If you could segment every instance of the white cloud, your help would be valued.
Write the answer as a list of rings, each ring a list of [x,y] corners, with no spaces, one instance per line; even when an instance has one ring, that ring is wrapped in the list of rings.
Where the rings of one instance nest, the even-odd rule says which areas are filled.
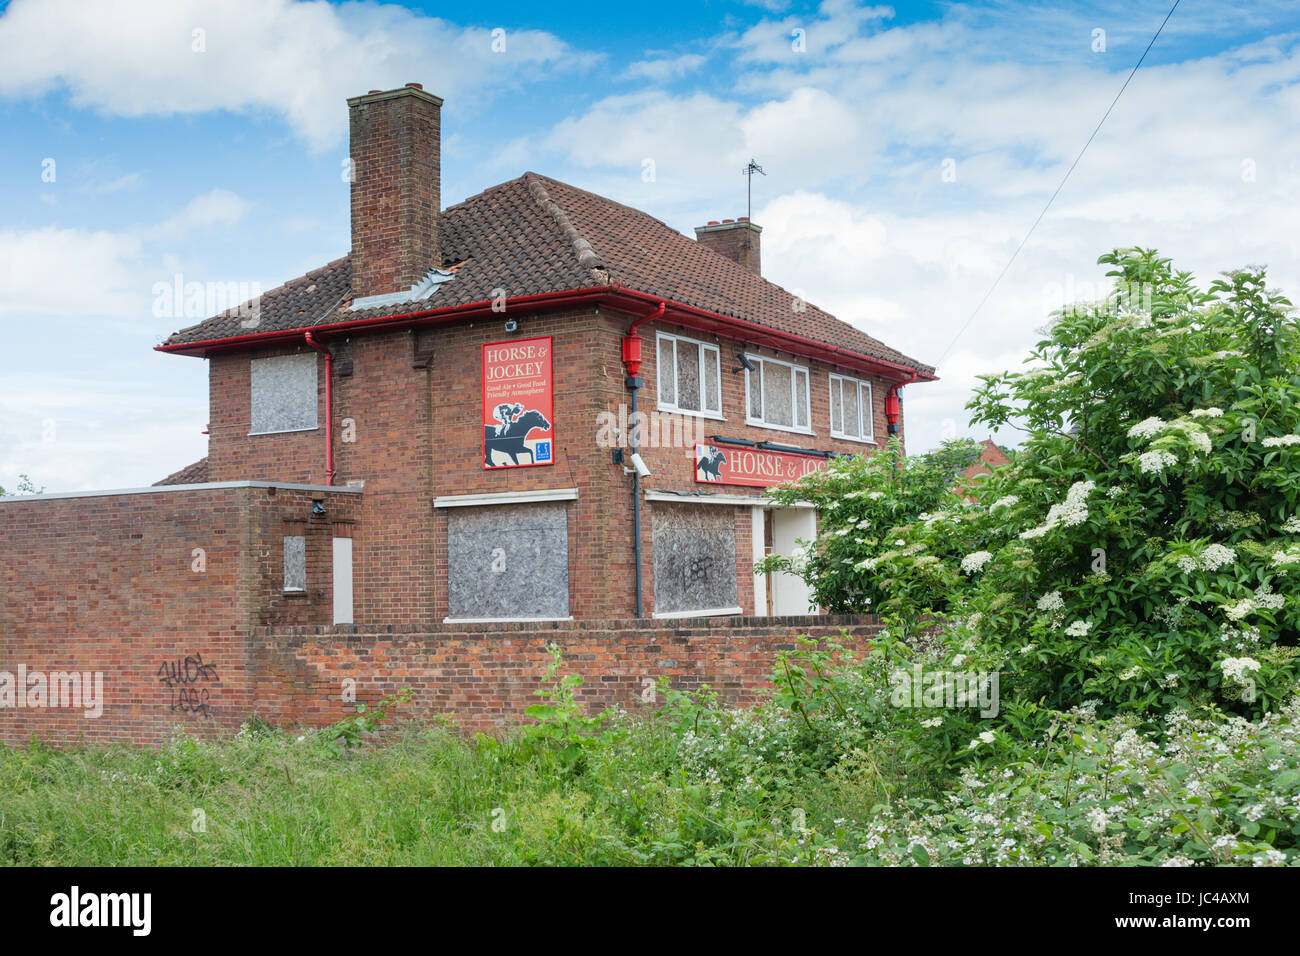
[[[643,79],[658,83],[662,83],[681,78],[688,74],[697,70],[707,61],[707,57],[701,54],[683,54],[679,56],[651,59],[635,62],[628,67],[624,75],[626,79]]]
[[[115,232],[47,227],[26,231],[0,229],[0,319],[51,316],[126,316],[139,301],[135,270],[141,245],[139,237]]]
[[[340,103],[366,89],[395,87],[409,81],[422,82],[427,90],[469,101],[476,95],[513,87],[545,70],[575,69],[594,63],[594,56],[575,52],[549,32],[505,28],[505,51],[494,53],[491,29],[460,26],[389,4],[305,2],[290,0],[126,0],[86,3],[75,0],[14,0],[0,18],[0,97],[28,97],[66,88],[76,106],[115,116],[156,116],[217,110],[264,111],[280,115],[317,151],[336,144],[346,135],[346,114]]]
[[[238,223],[252,207],[251,203],[228,190],[218,188],[190,200],[179,212],[160,223],[145,230],[143,234],[147,239],[171,240],[186,236],[197,230],[215,226],[229,226]]]
[[[0,229],[0,320],[57,316],[97,320],[107,318],[138,322],[149,317],[153,283],[172,279],[174,272],[184,270],[184,262],[159,250],[159,244],[179,241],[201,229],[238,224],[252,205],[231,191],[216,189],[194,198],[175,214],[156,224],[117,231],[48,226],[30,230]]]

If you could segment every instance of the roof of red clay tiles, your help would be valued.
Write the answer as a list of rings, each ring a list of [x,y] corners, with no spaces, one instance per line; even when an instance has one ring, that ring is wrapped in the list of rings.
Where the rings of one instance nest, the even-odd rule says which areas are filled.
[[[155,487],[162,486],[206,483],[208,479],[208,457],[204,458],[183,468],[159,481],[154,483]]]
[[[617,286],[914,368],[927,375],[933,370],[809,303],[796,311],[796,296],[643,212],[531,171],[443,210],[438,221],[443,261],[429,265],[454,270],[455,276],[427,300],[364,310],[351,310],[350,263],[347,255],[262,295],[256,323],[236,309],[170,335],[163,346],[175,346],[264,332],[306,329],[328,323],[376,318],[417,309],[447,308],[492,300],[501,288],[510,297]]]

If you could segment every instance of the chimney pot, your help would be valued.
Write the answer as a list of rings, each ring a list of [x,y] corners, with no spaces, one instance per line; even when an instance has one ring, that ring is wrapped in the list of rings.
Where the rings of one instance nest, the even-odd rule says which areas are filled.
[[[422,84],[414,82],[409,82],[404,85],[408,88],[411,88],[419,90],[423,90]]]
[[[381,92],[381,91],[377,89],[373,89],[369,91],[367,95],[372,95]]]
[[[711,220],[704,226],[695,228],[697,242],[702,245],[730,259],[753,273],[761,275],[760,237],[761,227],[749,221],[748,216],[737,219],[725,219],[720,222]]]

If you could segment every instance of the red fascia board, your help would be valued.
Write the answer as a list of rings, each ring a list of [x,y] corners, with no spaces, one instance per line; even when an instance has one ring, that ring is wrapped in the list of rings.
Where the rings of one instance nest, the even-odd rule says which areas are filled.
[[[632,315],[663,303],[667,306],[662,321],[816,359],[832,364],[874,374],[892,381],[914,377],[918,381],[935,381],[938,376],[918,371],[908,366],[771,328],[731,316],[677,303],[657,296],[619,286],[604,286],[514,297],[506,300],[507,310],[523,308],[552,309],[601,303]],[[259,346],[301,341],[303,333],[309,331],[316,337],[333,333],[378,331],[391,328],[441,324],[482,316],[505,315],[491,300],[438,309],[430,309],[288,329],[154,347],[158,351],[202,357]]]

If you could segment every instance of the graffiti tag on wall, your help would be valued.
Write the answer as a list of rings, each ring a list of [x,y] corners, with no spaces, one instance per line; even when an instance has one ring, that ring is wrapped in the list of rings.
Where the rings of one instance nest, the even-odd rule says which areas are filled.
[[[214,665],[203,663],[201,654],[197,654],[162,662],[156,673],[159,681],[170,690],[170,711],[188,714],[197,714],[207,718],[211,717],[209,706],[210,689],[201,685],[219,683],[220,679]]]

